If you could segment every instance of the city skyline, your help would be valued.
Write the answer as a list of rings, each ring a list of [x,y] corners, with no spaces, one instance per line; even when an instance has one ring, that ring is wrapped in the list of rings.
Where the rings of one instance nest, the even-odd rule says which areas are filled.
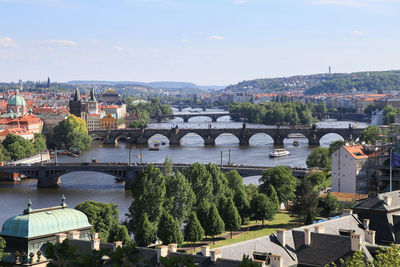
[[[11,0],[0,0],[0,8],[6,11],[0,19],[1,30],[0,35],[0,69],[2,81],[43,80],[50,76],[54,81],[87,80],[139,81],[143,82],[162,81],[178,81],[193,82],[199,85],[229,85],[243,80],[328,72],[328,66],[332,66],[332,72],[348,72],[399,69],[400,54],[396,51],[400,44],[400,30],[396,22],[400,7],[400,0],[378,0],[305,0],[281,1],[242,0],[200,1],[154,0],[150,1],[136,0],[113,1]]]

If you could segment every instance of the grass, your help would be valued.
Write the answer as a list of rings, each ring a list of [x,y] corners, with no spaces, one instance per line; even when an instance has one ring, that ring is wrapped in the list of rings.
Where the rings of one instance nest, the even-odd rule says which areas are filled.
[[[209,244],[211,249],[220,247],[244,241],[268,235],[275,232],[280,229],[289,229],[298,226],[298,223],[294,222],[292,217],[286,212],[281,212],[275,215],[274,221],[264,221],[264,228],[261,228],[261,221],[250,221],[250,223],[246,225],[242,226],[242,231],[235,231],[232,240],[230,237],[230,232],[225,232],[224,234],[215,237],[215,244]],[[201,242],[197,243],[195,251],[189,249],[188,253],[199,252],[201,246],[205,245],[213,239],[208,238]],[[191,247],[192,244],[185,242],[183,247]]]

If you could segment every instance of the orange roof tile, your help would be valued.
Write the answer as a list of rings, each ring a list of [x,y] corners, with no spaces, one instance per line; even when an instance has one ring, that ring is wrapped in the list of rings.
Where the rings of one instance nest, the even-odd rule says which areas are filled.
[[[354,145],[350,146],[343,146],[345,150],[349,152],[351,156],[355,158],[355,159],[359,159],[368,158],[368,155],[365,154],[362,145]]]

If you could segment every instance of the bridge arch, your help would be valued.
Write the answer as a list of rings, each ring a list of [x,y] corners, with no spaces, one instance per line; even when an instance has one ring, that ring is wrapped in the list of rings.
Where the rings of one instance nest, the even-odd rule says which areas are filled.
[[[266,133],[255,133],[249,137],[249,145],[262,145],[273,144],[274,142],[274,140],[272,136]]]
[[[196,115],[191,117],[187,119],[187,122],[195,123],[196,122],[212,122],[213,120],[210,116],[206,115],[204,115],[198,114],[200,115]],[[206,119],[208,120],[203,120]]]
[[[117,146],[120,140],[121,141],[127,141],[131,139],[132,138],[128,135],[126,134],[122,134],[124,135],[117,136],[114,141],[115,145]]]
[[[226,132],[225,133],[221,133],[215,137],[215,144],[221,145],[225,145],[240,144],[240,137],[239,137],[232,133]],[[225,138],[225,140],[222,140],[222,138]]]
[[[327,133],[319,137],[319,141],[320,145],[325,147],[329,147],[329,145],[333,142],[340,140],[345,141],[343,140],[347,140],[341,134],[337,133]]]
[[[180,138],[180,142],[182,145],[191,146],[198,146],[206,144],[204,138],[200,135],[199,134],[190,132],[191,133],[187,133]]]
[[[148,144],[155,144],[157,143],[162,144],[164,142],[168,144],[169,146],[170,141],[168,137],[162,134],[155,134],[151,136],[148,139]]]
[[[228,118],[229,120],[230,116],[228,113],[227,115],[223,115],[216,118],[216,122],[221,121],[223,121],[223,118]]]

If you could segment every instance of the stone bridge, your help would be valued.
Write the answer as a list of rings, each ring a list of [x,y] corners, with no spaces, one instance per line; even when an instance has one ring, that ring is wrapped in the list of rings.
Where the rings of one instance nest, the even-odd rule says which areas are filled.
[[[160,115],[152,116],[151,118],[160,122],[163,120],[168,119],[178,118],[182,118],[184,122],[188,122],[190,118],[197,117],[207,117],[211,118],[212,122],[216,122],[218,118],[226,116],[230,116],[230,113],[228,112],[222,112],[214,113],[216,112],[212,113],[190,113],[178,114],[164,115]]]
[[[160,129],[149,128],[139,129],[130,129],[106,130],[90,131],[89,133],[94,140],[101,140],[105,143],[112,144],[118,144],[118,140],[123,139],[128,140],[134,144],[148,144],[150,138],[156,135],[163,135],[168,139],[170,145],[180,145],[181,139],[188,134],[196,134],[203,138],[205,145],[215,145],[215,141],[218,136],[222,134],[231,134],[237,137],[240,145],[249,145],[249,141],[252,136],[256,134],[267,134],[272,138],[275,146],[283,146],[285,138],[292,134],[300,134],[307,138],[309,145],[315,146],[319,145],[321,139],[325,134],[334,133],[340,135],[344,140],[355,141],[360,135],[363,130],[362,128],[330,128],[304,127],[289,127],[267,128],[247,128],[245,123],[242,128],[182,128]]]
[[[162,168],[164,164],[155,164],[151,163],[145,164],[138,164],[130,165],[126,163],[48,163],[46,164],[35,164],[30,166],[16,165],[18,166],[8,165],[0,167],[0,172],[17,173],[21,175],[38,180],[37,187],[41,188],[56,187],[62,182],[60,176],[69,173],[79,171],[86,171],[104,173],[116,177],[125,183],[125,189],[131,189],[132,186],[139,172],[150,165],[160,168]],[[271,167],[249,166],[241,166],[223,165],[221,169],[225,172],[233,170],[237,170],[239,174],[244,177],[251,176],[262,175],[262,172]],[[306,169],[292,169],[293,175],[300,179],[305,177]],[[192,164],[173,164],[173,170],[183,170],[189,167]]]

